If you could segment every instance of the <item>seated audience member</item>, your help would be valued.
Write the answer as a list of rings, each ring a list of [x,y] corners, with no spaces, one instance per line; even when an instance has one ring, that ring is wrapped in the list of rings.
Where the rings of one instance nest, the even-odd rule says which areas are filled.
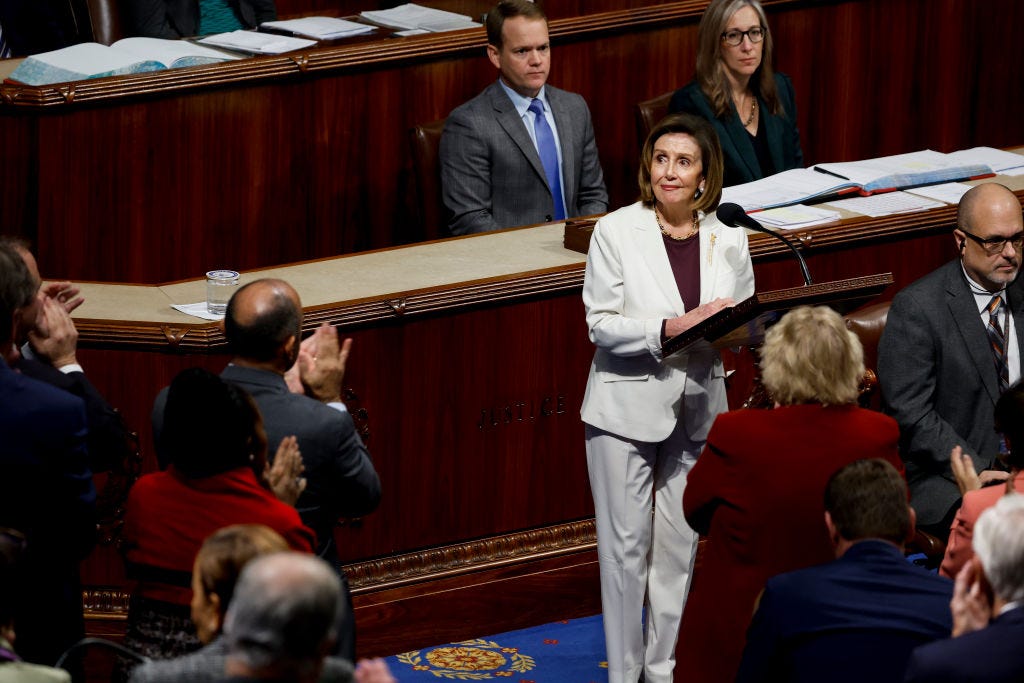
[[[219,530],[205,540],[197,555],[193,569],[191,613],[199,639],[206,646],[198,651],[172,660],[152,661],[135,668],[132,672],[130,683],[174,683],[187,680],[193,683],[205,683],[219,680],[223,671],[227,649],[222,630],[224,616],[233,596],[236,583],[243,567],[255,557],[289,550],[286,541],[270,528],[260,525],[244,524],[230,526]],[[354,680],[352,663],[339,658],[327,657],[319,679],[320,683],[349,683]]]
[[[724,186],[745,183],[804,165],[798,128],[794,91],[789,76],[772,71],[773,40],[763,8],[757,0],[712,0],[702,17],[699,30],[695,80],[676,92],[670,102],[669,113],[685,112],[701,116],[713,124],[720,139],[725,163]]]
[[[70,683],[71,677],[67,671],[24,662],[15,651],[14,644],[16,637],[14,606],[18,595],[24,588],[25,575],[19,570],[26,543],[25,537],[15,530],[0,528],[0,683]]]
[[[1000,394],[1021,378],[1021,350],[1024,346],[1024,278],[1018,278],[1024,234],[1021,202],[1010,189],[996,183],[981,183],[964,194],[959,203],[956,226],[951,231],[959,256],[895,294],[878,347],[878,375],[885,411],[895,418],[901,429],[901,454],[906,464],[911,501],[918,518],[918,528],[946,540],[962,497],[951,469],[950,454],[957,445],[970,457],[983,484],[1008,477],[998,460],[999,439],[994,429],[994,406]]]
[[[18,653],[29,662],[53,665],[64,650],[82,638],[84,630],[78,562],[94,547],[96,532],[96,495],[86,449],[86,412],[81,398],[20,374],[9,368],[7,359],[14,355],[14,331],[21,316],[34,320],[38,286],[21,255],[10,244],[0,243],[0,526],[18,530],[27,538],[23,562],[25,582],[15,596],[14,610]]]
[[[551,52],[546,15],[540,7],[527,0],[504,0],[488,12],[486,22],[488,59],[499,72],[499,81],[488,86],[481,94],[451,112],[441,138],[439,150],[443,201],[450,215],[449,228],[452,234],[459,235],[560,220],[565,218],[606,212],[608,200],[588,107],[582,96],[545,85],[550,71]]]
[[[745,409],[719,415],[711,428],[705,448],[689,474],[683,500],[684,515],[693,528],[707,538],[699,569],[694,575],[684,611],[677,648],[676,681],[726,681],[734,676],[756,599],[770,576],[831,560],[834,552],[822,520],[822,493],[830,476],[839,468],[862,458],[883,458],[902,471],[897,449],[898,429],[891,417],[857,407],[858,387],[864,371],[862,346],[835,311],[825,307],[800,307],[788,313],[768,331],[761,353],[762,380],[778,406],[773,410]]]
[[[123,4],[125,9],[126,31],[127,35],[175,39],[256,28],[263,22],[276,20],[277,16],[274,0],[133,0]]]
[[[311,683],[317,681],[323,668],[326,655],[334,648],[340,613],[346,608],[340,579],[331,566],[318,558],[295,553],[278,553],[254,559],[243,569],[225,619],[224,632],[228,651],[224,672],[233,681],[273,680],[283,683]],[[360,683],[394,683],[383,660],[361,662],[354,678]]]
[[[167,470],[143,475],[131,490],[127,501],[122,539],[130,577],[138,580],[130,606],[126,644],[137,652],[158,659],[180,655],[200,647],[189,614],[192,563],[204,539],[218,529],[231,524],[254,523],[267,525],[282,535],[293,549],[312,552],[316,538],[292,506],[305,481],[297,477],[302,464],[293,439],[286,439],[278,451],[273,480],[277,482],[280,501],[264,480],[266,441],[258,409],[245,392],[198,367],[181,372],[170,385],[166,401],[164,443],[171,460]]]
[[[1001,497],[994,506],[983,512],[974,528],[973,543],[975,555],[957,575],[951,607],[953,620],[952,638],[931,643],[915,650],[910,659],[905,680],[909,683],[1017,683],[1024,680],[1024,611],[1024,548],[1024,496],[1016,494]]]
[[[902,680],[908,656],[915,646],[946,636],[951,623],[948,607],[953,588],[952,583],[906,561],[902,546],[914,533],[914,511],[909,507],[906,481],[887,461],[877,459],[852,462],[832,476],[824,491],[824,523],[835,549],[835,561],[769,578],[750,627],[737,682],[798,683],[827,680],[831,683],[896,683]]]
[[[76,395],[85,402],[88,426],[87,444],[93,473],[107,471],[116,463],[125,461],[131,456],[125,427],[120,416],[90,383],[76,357],[78,334],[70,313],[85,301],[71,282],[52,282],[42,286],[36,261],[26,242],[19,239],[3,236],[0,241],[14,248],[23,258],[37,286],[37,301],[18,316],[15,332],[15,341],[18,347],[17,357],[11,359],[11,367],[22,374]]]
[[[995,406],[994,419],[996,431],[1002,434],[1006,449],[1005,462],[1010,467],[1011,475],[1005,485],[1001,483],[982,488],[972,460],[958,447],[954,448],[951,457],[951,465],[964,494],[961,506],[953,522],[943,561],[939,572],[952,579],[973,556],[972,542],[973,526],[982,512],[996,503],[1004,494],[1015,491],[1024,492],[1024,383],[1018,382],[1001,395]]]

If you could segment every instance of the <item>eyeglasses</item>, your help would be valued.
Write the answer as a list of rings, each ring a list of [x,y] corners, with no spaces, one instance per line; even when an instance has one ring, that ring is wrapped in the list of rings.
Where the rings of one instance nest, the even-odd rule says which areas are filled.
[[[1019,253],[1024,245],[1024,232],[1018,233],[1008,238],[1000,237],[981,238],[964,229],[963,227],[957,226],[962,233],[975,242],[989,255],[997,255],[1003,252],[1007,243],[1010,243],[1014,250]]]
[[[762,27],[755,27],[745,31],[733,30],[722,33],[721,38],[727,45],[735,47],[741,45],[745,36],[749,39],[751,43],[759,43],[765,38],[766,30]]]

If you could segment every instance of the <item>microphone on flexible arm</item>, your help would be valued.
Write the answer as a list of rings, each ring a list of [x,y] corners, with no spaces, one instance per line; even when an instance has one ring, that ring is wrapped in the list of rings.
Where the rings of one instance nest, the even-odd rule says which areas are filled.
[[[782,241],[795,255],[799,263],[805,285],[811,285],[812,281],[807,265],[802,255],[792,242],[781,234],[766,228],[748,215],[740,205],[733,203],[723,203],[717,208],[716,215],[719,221],[730,227],[744,227],[770,235]]]

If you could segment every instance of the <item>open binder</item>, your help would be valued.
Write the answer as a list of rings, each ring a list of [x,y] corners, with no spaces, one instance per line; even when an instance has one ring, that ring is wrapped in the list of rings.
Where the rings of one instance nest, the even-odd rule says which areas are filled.
[[[706,342],[718,348],[758,345],[763,341],[765,331],[787,311],[800,306],[827,305],[842,314],[853,310],[873,299],[893,283],[892,273],[885,273],[757,293],[730,308],[726,308],[667,341],[662,348],[664,357],[683,351],[700,342]]]

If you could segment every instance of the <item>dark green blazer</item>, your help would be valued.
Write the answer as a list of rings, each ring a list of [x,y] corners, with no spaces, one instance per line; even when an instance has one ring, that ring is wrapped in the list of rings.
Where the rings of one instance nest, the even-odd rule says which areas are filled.
[[[735,107],[730,103],[730,113],[724,118],[717,118],[712,111],[709,101],[696,82],[693,81],[675,93],[670,100],[669,113],[683,112],[697,115],[711,122],[719,136],[724,159],[724,186],[741,184],[759,179],[766,175],[762,170],[749,135],[736,113]],[[761,125],[765,126],[769,150],[776,172],[804,166],[797,121],[795,99],[792,83],[788,76],[776,72],[775,79],[779,100],[785,112],[781,117],[769,112],[762,99],[758,98],[761,115]]]

